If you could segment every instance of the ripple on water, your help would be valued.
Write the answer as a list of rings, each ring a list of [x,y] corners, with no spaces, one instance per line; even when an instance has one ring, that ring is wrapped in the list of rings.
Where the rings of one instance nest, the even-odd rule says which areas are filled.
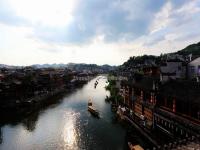
[[[63,144],[64,148],[67,149],[71,150],[71,149],[75,150],[73,149],[78,149],[78,140],[80,136],[80,134],[81,134],[79,130],[80,128],[80,126],[78,126],[78,118],[80,117],[80,113],[77,113],[72,110],[69,110],[64,113],[63,121],[64,119],[64,124],[62,132]]]
[[[75,150],[82,150],[84,149],[89,150],[93,149],[97,150],[102,149],[121,149],[124,142],[124,138],[125,130],[117,126],[119,125],[113,125],[111,121],[112,113],[110,110],[110,105],[105,102],[105,98],[108,93],[104,88],[106,80],[102,79],[99,82],[97,89],[94,89],[94,84],[96,81],[96,79],[89,81],[83,88],[78,89],[74,92],[69,95],[66,95],[59,104],[55,107],[51,107],[46,109],[41,113],[37,113],[36,117],[33,117],[33,119],[27,119],[26,124],[30,125],[30,121],[33,122],[33,128],[31,127],[32,130],[27,130],[30,128],[23,128],[24,124],[19,124],[15,126],[6,126],[2,127],[2,133],[0,133],[0,136],[2,136],[2,144],[0,144],[0,149],[5,150],[12,149],[21,150],[25,150],[34,149],[41,150],[45,149],[52,150],[58,149]],[[101,115],[101,119],[97,119],[92,116],[87,110],[87,102],[89,97],[93,98],[94,103]]]

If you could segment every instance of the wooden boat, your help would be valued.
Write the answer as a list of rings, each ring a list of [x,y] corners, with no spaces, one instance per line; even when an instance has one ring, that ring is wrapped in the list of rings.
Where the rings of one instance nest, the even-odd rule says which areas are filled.
[[[89,99],[88,104],[88,106],[92,106],[92,103],[91,99]]]
[[[93,116],[94,114],[94,116],[99,118],[99,113],[96,109],[96,108],[92,106],[88,106],[88,110]]]
[[[97,80],[94,85],[95,89],[96,88],[98,84]]]
[[[91,98],[88,102],[88,111],[93,115],[96,117],[99,117],[99,113],[93,105],[92,107],[92,102]]]

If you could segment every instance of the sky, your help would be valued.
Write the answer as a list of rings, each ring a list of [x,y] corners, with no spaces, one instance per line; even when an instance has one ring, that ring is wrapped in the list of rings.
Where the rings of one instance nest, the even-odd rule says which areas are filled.
[[[126,61],[131,56],[137,56],[145,54],[154,55],[159,55],[162,53],[174,52],[183,48],[190,44],[196,43],[200,41],[200,0],[0,0],[0,64],[17,65],[26,65],[51,63],[67,63],[71,62],[78,63],[87,63],[119,65]]]

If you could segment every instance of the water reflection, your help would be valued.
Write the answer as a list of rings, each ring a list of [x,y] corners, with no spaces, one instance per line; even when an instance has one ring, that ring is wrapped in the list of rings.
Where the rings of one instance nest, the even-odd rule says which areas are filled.
[[[34,131],[36,124],[37,121],[39,116],[39,112],[35,112],[37,113],[32,114],[30,117],[26,118],[22,121],[23,126],[29,131],[31,132]]]
[[[38,117],[42,114],[44,109],[45,110],[49,108],[53,108],[57,107],[61,103],[64,98],[64,97],[72,95],[78,90],[82,88],[82,86],[79,87],[78,86],[76,90],[70,90],[64,93],[50,97],[51,98],[48,98],[49,103],[44,104],[40,106],[34,106],[28,110],[32,113],[28,114],[24,113],[18,114],[14,113],[8,114],[10,113],[0,114],[0,125],[3,126],[7,124],[9,124],[13,126],[15,126],[22,122],[24,122],[26,128],[26,124],[29,124],[28,121],[30,121],[30,124],[36,124],[34,121],[37,121]],[[34,130],[29,130],[31,131],[35,130],[33,129]]]
[[[22,150],[29,150],[35,149],[39,150],[48,149],[48,150],[61,149],[71,150],[88,149],[102,150],[103,149],[115,149],[122,150],[124,142],[125,130],[118,124],[113,124],[113,115],[110,109],[110,104],[105,103],[105,99],[106,95],[109,95],[109,91],[105,91],[106,79],[99,79],[98,87],[94,90],[94,84],[97,78],[96,78],[81,88],[67,95],[66,94],[64,98],[60,98],[60,101],[54,105],[36,113],[24,118],[24,119],[17,121],[15,125],[8,123],[4,123],[2,126],[2,136],[3,140],[1,145],[0,143],[0,149],[5,150],[11,149]],[[102,117],[101,119],[97,119],[91,116],[91,115],[87,110],[87,104],[90,97],[92,98],[96,108],[99,110]]]
[[[78,132],[76,128],[76,120],[79,114],[80,113],[68,112],[70,113],[66,113],[65,116],[65,123],[64,127],[63,132],[64,145],[65,149],[75,149],[73,148],[77,147],[77,141],[78,135],[77,131]]]

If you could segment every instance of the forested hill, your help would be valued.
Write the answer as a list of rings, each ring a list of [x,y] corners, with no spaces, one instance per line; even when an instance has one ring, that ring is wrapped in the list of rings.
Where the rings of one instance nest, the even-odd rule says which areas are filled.
[[[120,66],[122,67],[123,65],[123,67],[128,68],[132,66],[134,66],[147,63],[148,64],[159,64],[159,63],[161,60],[161,58],[165,57],[169,54],[167,53],[168,54],[163,54],[159,56],[147,55],[140,56],[136,56],[130,57],[127,61],[123,63],[124,64]],[[169,53],[172,54],[176,54],[183,55],[184,57],[188,55],[192,54],[193,58],[194,57],[200,56],[200,41],[199,43],[193,44],[192,44],[188,46],[183,49],[173,53]]]
[[[182,55],[184,55],[185,56],[190,54],[195,55],[200,55],[200,41],[199,43],[193,44],[192,44],[181,50],[175,53]]]

